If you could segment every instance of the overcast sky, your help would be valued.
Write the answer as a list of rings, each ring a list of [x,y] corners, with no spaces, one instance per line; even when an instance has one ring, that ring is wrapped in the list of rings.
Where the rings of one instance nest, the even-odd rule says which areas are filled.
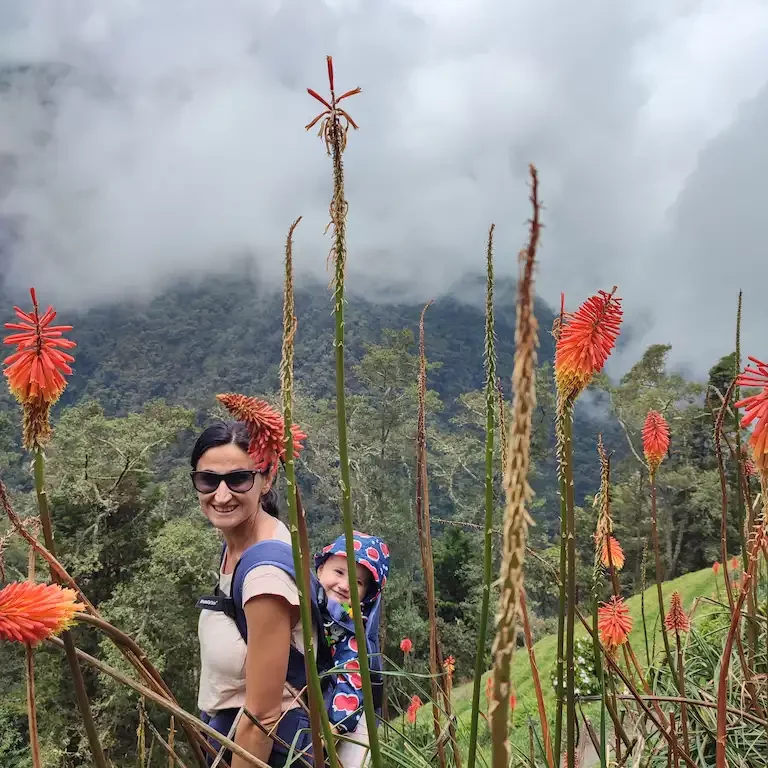
[[[295,216],[303,214],[296,247],[297,271],[322,276],[329,242],[324,235],[330,192],[330,163],[318,138],[302,129],[320,108],[304,89],[327,90],[324,56],[334,55],[338,89],[364,88],[347,106],[361,127],[346,151],[350,268],[376,292],[396,284],[417,300],[457,291],[467,270],[482,269],[488,224],[497,224],[497,269],[512,274],[528,214],[527,163],[539,166],[546,224],[538,276],[539,295],[555,306],[564,290],[569,310],[598,289],[618,284],[634,334],[629,356],[653,342],[673,343],[673,362],[701,374],[732,346],[737,290],[745,289],[744,353],[768,358],[768,3],[761,0],[384,0],[4,0],[0,6],[0,64],[55,64],[56,79],[50,91],[30,69],[4,77],[0,97],[0,152],[16,157],[13,167],[4,164],[0,213],[23,222],[6,277],[14,285],[35,284],[45,297],[66,307],[154,293],[179,277],[226,267],[228,259],[249,253],[272,280],[279,279],[285,231]]]

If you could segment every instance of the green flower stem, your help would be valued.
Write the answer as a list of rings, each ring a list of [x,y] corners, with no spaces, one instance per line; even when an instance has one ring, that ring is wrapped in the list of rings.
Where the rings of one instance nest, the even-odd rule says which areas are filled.
[[[748,547],[746,537],[746,528],[752,529],[748,524],[745,501],[744,489],[742,483],[743,472],[741,429],[739,410],[732,405],[735,422],[735,436],[737,467],[737,476],[736,480],[739,523],[739,531],[742,559],[742,565],[744,573],[748,568]],[[741,372],[741,346],[740,342],[742,305],[742,293],[740,290],[738,299],[736,329],[735,366],[734,376],[738,377]],[[740,387],[734,384],[732,403],[738,402],[741,398]],[[749,621],[748,626],[754,629],[753,623]],[[749,613],[755,613],[751,609]]]
[[[61,636],[73,681],[76,699],[86,732],[89,743],[94,765],[98,768],[107,768],[107,764],[92,715],[90,704],[81,669],[79,665],[73,640],[69,631],[65,631]],[[56,555],[52,525],[44,482],[44,455],[42,450],[38,445],[34,450],[34,473],[37,504],[46,547],[52,555]],[[55,570],[51,566],[50,573],[52,581],[59,583]]]
[[[344,253],[338,253],[345,248],[345,239],[339,225],[343,220],[337,222],[335,263],[336,267],[334,299],[337,420],[339,443],[339,453],[341,476],[342,508],[348,571],[352,576],[357,572],[354,546],[354,527],[352,515],[350,469],[348,449],[345,391],[344,342],[345,335],[344,316]],[[363,697],[372,768],[382,768],[382,762],[373,697],[365,631],[363,623],[357,580],[353,577],[349,579],[350,594],[363,689]],[[333,152],[335,178],[341,177],[341,150],[335,142]]]
[[[680,638],[680,634],[677,629],[675,633],[676,639],[676,643],[679,683],[678,687],[681,698],[685,698],[685,676],[683,652]],[[683,743],[686,753],[690,754],[690,743],[688,729],[687,706],[683,701],[681,704],[681,725],[682,729]]]
[[[310,717],[315,761],[319,764],[318,756],[323,754],[320,731],[325,741],[326,749],[331,768],[339,768],[334,739],[327,712],[324,706],[322,687],[317,667],[312,628],[312,618],[310,604],[311,590],[308,561],[301,545],[299,530],[299,504],[295,473],[295,463],[291,430],[291,405],[289,399],[284,408],[286,450],[285,471],[290,529],[295,570],[299,592],[300,611],[304,648],[305,668],[308,687]],[[322,632],[323,628],[319,626],[318,631]]]
[[[562,747],[562,730],[564,695],[564,657],[565,635],[566,595],[566,571],[567,559],[566,544],[567,540],[566,517],[566,493],[564,471],[561,467],[559,488],[561,507],[561,534],[559,572],[560,576],[559,591],[559,606],[557,639],[556,708],[555,739],[555,758],[559,763]]]
[[[574,493],[572,458],[572,434],[573,416],[571,408],[566,408],[564,415],[564,444],[563,448],[566,497],[567,579],[566,656],[566,706],[567,768],[576,768],[576,730],[575,675],[574,646],[575,630],[576,568]]]
[[[26,677],[27,708],[29,731],[30,749],[33,768],[42,768],[42,763],[40,753],[39,736],[37,720],[37,714],[35,688],[34,665],[34,652],[30,644],[25,644],[26,666],[25,671]]]
[[[676,688],[679,684],[671,652],[668,634],[665,623],[665,612],[662,585],[662,575],[660,551],[658,535],[656,486],[655,477],[652,473],[651,478],[651,518],[652,538],[655,560],[655,578],[657,590],[657,596],[659,607],[659,616],[666,657]]]
[[[606,684],[602,661],[602,654],[600,645],[598,625],[599,585],[598,577],[599,569],[599,558],[596,564],[593,580],[593,609],[592,624],[593,644],[595,660],[595,672],[600,688],[601,701],[600,718],[600,762],[601,768],[608,768],[607,757],[606,699]]]
[[[492,544],[494,497],[494,474],[493,470],[496,390],[496,362],[493,305],[493,276],[492,243],[493,227],[491,227],[488,244],[487,265],[488,274],[486,316],[486,433],[485,456],[485,504],[483,564],[483,587],[473,685],[471,718],[467,768],[475,768],[477,747],[482,674],[485,670],[485,650],[489,614],[492,573]]]
[[[42,768],[42,762],[40,754],[39,735],[37,716],[35,685],[35,670],[34,651],[30,644],[25,644],[27,710],[30,746],[33,768]],[[28,580],[34,583],[35,579],[36,554],[35,549],[30,547],[28,555]]]

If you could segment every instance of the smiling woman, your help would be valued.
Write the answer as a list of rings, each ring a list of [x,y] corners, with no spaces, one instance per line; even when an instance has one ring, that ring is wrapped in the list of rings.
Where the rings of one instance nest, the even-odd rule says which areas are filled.
[[[240,717],[235,729],[234,741],[272,766],[283,766],[287,753],[284,743],[291,745],[299,732],[298,750],[311,748],[307,719],[294,691],[302,683],[292,677],[301,666],[292,658],[303,651],[298,592],[293,574],[273,564],[262,564],[253,555],[256,546],[281,547],[290,554],[290,532],[278,518],[277,498],[272,486],[279,457],[268,426],[236,421],[214,423],[201,434],[191,455],[191,476],[203,513],[225,540],[215,595],[199,600],[201,611],[198,628],[201,668],[198,702],[202,718],[222,734],[228,735],[243,707],[263,726],[263,730],[248,717]],[[225,755],[233,768],[246,765],[238,756]],[[283,430],[281,418],[274,427]],[[252,450],[256,444],[263,446],[261,451]]]

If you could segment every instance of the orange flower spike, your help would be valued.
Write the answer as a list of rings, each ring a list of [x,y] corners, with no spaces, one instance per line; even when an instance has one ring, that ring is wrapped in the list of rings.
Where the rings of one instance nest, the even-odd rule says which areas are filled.
[[[565,402],[572,403],[590,382],[595,373],[601,371],[619,335],[622,318],[621,299],[614,296],[616,287],[609,293],[602,291],[588,299],[576,312],[565,315],[557,340],[555,359],[555,378],[558,389]]]
[[[410,723],[415,724],[417,717],[417,713],[421,706],[422,706],[422,702],[419,696],[415,695],[411,697],[411,700],[407,710],[407,718]]]
[[[623,599],[614,595],[608,603],[603,603],[598,610],[598,627],[602,642],[610,649],[616,648],[626,642],[632,628],[633,622],[628,608]]]
[[[652,478],[668,451],[670,443],[670,432],[668,424],[661,413],[651,409],[646,418],[641,433],[644,453],[649,467]]]
[[[750,444],[752,448],[754,463],[760,472],[768,472],[768,364],[753,357],[748,358],[755,366],[747,366],[744,371],[737,379],[737,385],[741,387],[757,387],[762,390],[756,394],[743,399],[734,404],[736,408],[745,408],[745,415],[741,421],[741,426],[746,427],[756,421],[750,440]]]
[[[253,460],[257,471],[264,472],[271,469],[275,472],[278,459],[282,459],[285,454],[283,417],[265,401],[235,393],[218,394],[216,399],[223,404],[234,418],[247,424],[251,434],[248,452]],[[294,423],[291,428],[293,439],[294,456],[298,456],[303,448],[303,442],[308,436]]]
[[[611,535],[607,540],[603,539],[601,557],[602,564],[606,569],[612,566],[618,571],[622,569],[625,563],[625,556],[618,540]]]
[[[10,583],[0,591],[0,640],[8,640],[34,645],[51,636],[59,634],[73,624],[75,613],[84,610],[85,606],[77,601],[77,595],[73,590],[54,584],[40,584],[29,581]]]
[[[671,597],[670,609],[665,618],[665,626],[668,631],[681,632],[690,632],[690,620],[683,608],[680,592],[675,591]]]
[[[41,317],[35,290],[30,288],[33,309],[30,314],[15,306],[14,310],[20,322],[5,323],[5,328],[20,332],[7,336],[4,340],[5,345],[15,345],[18,350],[3,361],[6,366],[4,373],[8,379],[10,390],[22,405],[33,400],[38,404],[42,403],[50,405],[56,402],[66,386],[64,375],[72,375],[70,364],[75,359],[63,350],[75,348],[75,342],[62,337],[65,332],[72,330],[72,326],[51,326],[56,316],[55,310],[50,306]]]
[[[721,565],[719,561],[715,561],[713,564],[712,569],[715,576],[719,574],[721,567]]]

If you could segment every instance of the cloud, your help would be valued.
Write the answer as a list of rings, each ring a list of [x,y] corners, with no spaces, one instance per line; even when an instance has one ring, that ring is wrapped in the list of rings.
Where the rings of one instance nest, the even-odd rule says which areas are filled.
[[[244,254],[254,257],[266,282],[279,280],[284,235],[295,216],[304,215],[295,244],[298,271],[321,276],[330,242],[324,235],[330,192],[330,163],[319,140],[303,130],[319,106],[304,89],[326,90],[324,56],[333,53],[339,88],[362,86],[365,92],[346,103],[362,129],[350,137],[346,160],[351,275],[372,294],[418,299],[460,289],[466,271],[482,270],[487,225],[497,223],[497,270],[513,275],[528,216],[527,163],[538,164],[546,210],[538,289],[555,306],[563,289],[571,308],[595,290],[618,284],[634,331],[632,344],[616,364],[624,368],[651,341],[673,343],[672,361],[700,375],[732,345],[735,293],[745,288],[744,350],[759,355],[757,333],[767,319],[760,290],[766,283],[768,259],[761,253],[768,188],[764,148],[768,54],[768,7],[759,0],[652,0],[642,3],[476,0],[302,0],[212,3],[202,0],[6,0],[0,9],[0,149],[7,184],[0,188],[0,212],[16,240],[1,245],[10,286],[34,284],[65,307],[153,294],[177,279],[233,267]]]

